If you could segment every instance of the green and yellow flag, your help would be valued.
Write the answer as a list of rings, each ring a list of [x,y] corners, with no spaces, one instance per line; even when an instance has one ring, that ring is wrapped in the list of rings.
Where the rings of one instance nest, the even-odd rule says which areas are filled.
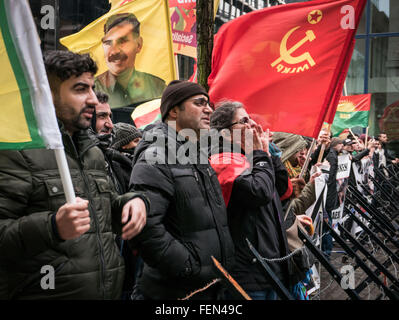
[[[174,57],[173,53],[168,1],[166,0],[135,0],[130,2],[122,1],[112,1],[112,7],[110,11],[93,22],[77,33],[60,39],[60,42],[71,51],[79,53],[90,53],[92,57],[96,62],[99,68],[97,75],[101,74],[108,69],[105,62],[104,53],[101,40],[104,35],[104,25],[109,17],[115,14],[124,13],[133,13],[140,22],[140,34],[143,39],[143,47],[140,53],[136,56],[135,67],[139,70],[154,75],[162,79],[167,83],[176,79]]]
[[[343,96],[339,101],[338,106],[331,129],[333,136],[339,136],[342,131],[346,129],[350,129],[357,126],[365,128],[368,126],[369,115],[371,98],[371,94],[361,94],[363,95]]]
[[[0,150],[38,148],[63,149],[61,135],[57,123],[52,97],[45,70],[41,50],[39,44],[39,39],[29,5],[28,1],[0,0],[0,99],[1,103]]]

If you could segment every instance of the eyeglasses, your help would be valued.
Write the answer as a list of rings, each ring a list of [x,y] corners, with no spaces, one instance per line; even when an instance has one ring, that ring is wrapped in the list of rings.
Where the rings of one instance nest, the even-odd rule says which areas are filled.
[[[250,123],[251,119],[248,117],[244,117],[242,118],[236,122],[233,123],[226,127],[227,128],[228,128],[234,125],[239,124],[245,124],[243,125]]]
[[[195,105],[199,107],[204,107],[209,106],[213,111],[214,109],[214,104],[206,99],[204,98],[196,98],[191,100],[194,104]]]

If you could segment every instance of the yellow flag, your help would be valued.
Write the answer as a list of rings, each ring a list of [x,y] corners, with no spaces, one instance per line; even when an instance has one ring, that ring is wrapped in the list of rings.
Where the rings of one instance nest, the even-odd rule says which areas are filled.
[[[2,69],[2,73],[0,75],[0,82],[2,85],[0,92],[0,96],[3,102],[3,115],[7,115],[7,122],[5,122],[0,127],[0,144],[4,142],[9,143],[27,142],[32,140],[31,137],[28,126],[27,121],[21,121],[21,119],[25,119],[24,106],[21,97],[21,95],[18,84],[9,55],[7,53],[5,43],[1,32],[0,35],[0,52],[3,52],[0,56],[0,65]],[[10,135],[10,130],[14,128],[15,129],[12,135]]]
[[[168,0],[136,0],[124,3],[121,1],[112,1],[113,6],[109,12],[93,22],[77,33],[63,38],[59,41],[72,52],[83,53],[90,53],[92,57],[96,62],[99,68],[97,75],[102,75],[109,69],[106,62],[102,40],[104,36],[104,26],[108,20],[117,14],[128,13],[133,13],[137,18],[140,23],[140,35],[143,40],[141,50],[136,54],[134,65],[134,69],[151,76],[161,79],[166,84],[172,80],[176,79],[169,14]],[[141,86],[148,82],[148,76],[144,80],[141,78],[133,82],[129,82],[125,95],[132,94],[132,91],[139,92]],[[144,100],[160,97],[159,89],[152,97],[141,95]],[[139,98],[130,100],[128,104],[138,102]],[[112,108],[124,106],[122,105],[112,105],[110,102]],[[107,77],[107,89],[109,83]],[[122,3],[124,5],[117,6]],[[123,102],[118,101],[119,104]]]

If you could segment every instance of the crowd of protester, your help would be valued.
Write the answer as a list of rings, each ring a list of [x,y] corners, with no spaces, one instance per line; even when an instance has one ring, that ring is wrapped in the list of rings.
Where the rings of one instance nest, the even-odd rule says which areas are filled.
[[[382,170],[390,163],[399,163],[386,146],[388,138],[383,132],[376,139],[356,134],[334,137],[328,131],[322,130],[315,144],[309,138],[288,133],[272,132],[255,122],[239,101],[221,101],[214,108],[205,89],[198,84],[185,81],[172,81],[163,92],[160,107],[162,120],[140,129],[126,123],[113,123],[107,93],[95,92],[94,79],[98,67],[90,57],[66,51],[56,51],[45,54],[45,65],[77,199],[74,203],[66,203],[54,155],[51,150],[0,151],[0,299],[96,299],[171,300],[182,299],[212,282],[217,277],[211,257],[216,258],[253,300],[276,300],[277,294],[261,266],[248,248],[247,239],[264,258],[277,260],[270,263],[271,271],[291,293],[306,276],[309,265],[301,268],[297,259],[286,258],[292,251],[286,232],[296,218],[308,230],[313,229],[312,220],[304,213],[316,200],[315,179],[322,174],[322,164],[329,163],[325,223],[332,224],[331,212],[339,206],[336,178],[339,154],[347,154],[356,166],[362,167],[365,159]],[[218,282],[193,295],[190,299],[219,300],[235,298]],[[41,268],[46,265],[54,266],[55,285],[51,290],[43,290]],[[327,233],[323,241],[323,251],[328,258],[332,249],[332,239]],[[350,180],[356,179],[352,170]]]

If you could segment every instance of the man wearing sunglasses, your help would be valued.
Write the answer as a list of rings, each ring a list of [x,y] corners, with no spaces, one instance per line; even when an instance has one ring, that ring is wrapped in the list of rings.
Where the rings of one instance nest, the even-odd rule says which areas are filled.
[[[144,261],[144,266],[132,296],[133,299],[181,299],[198,289],[204,287],[217,277],[213,270],[212,255],[228,270],[233,261],[234,248],[227,224],[226,210],[218,181],[215,173],[209,164],[206,150],[205,164],[199,159],[199,140],[202,133],[208,133],[210,126],[210,116],[213,112],[207,92],[197,84],[186,81],[172,81],[164,91],[161,101],[162,122],[145,132],[142,140],[137,147],[131,179],[131,190],[142,190],[154,205],[147,218],[147,226],[143,231],[141,237],[137,238],[141,254]],[[220,298],[222,293],[221,287],[217,284],[194,295],[190,299],[212,300]],[[193,153],[187,162],[186,153]],[[148,159],[159,159],[153,161]]]

